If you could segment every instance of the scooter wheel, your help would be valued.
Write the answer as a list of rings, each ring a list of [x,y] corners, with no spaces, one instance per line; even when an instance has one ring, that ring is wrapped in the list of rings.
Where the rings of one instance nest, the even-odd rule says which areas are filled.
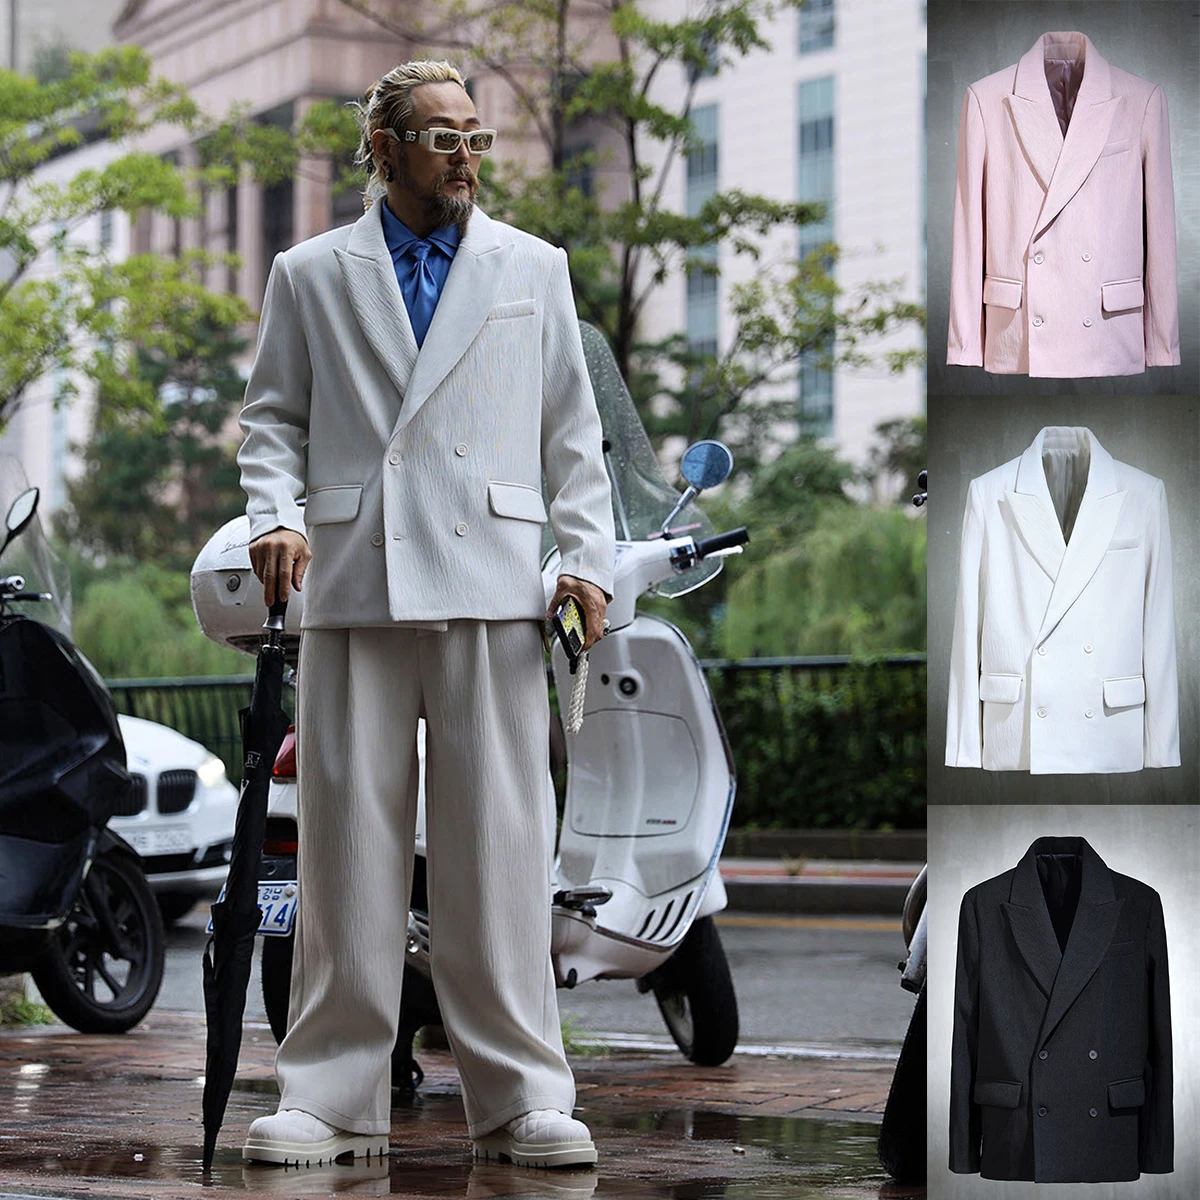
[[[712,917],[708,916],[695,921],[673,955],[648,978],[668,1030],[683,1055],[697,1065],[716,1066],[726,1062],[736,1047],[739,1029],[737,999],[724,949]]]
[[[46,1004],[66,1023],[82,1033],[123,1033],[139,1023],[151,1008],[161,987],[164,965],[165,941],[160,911],[139,862],[122,850],[106,852],[95,859],[76,903],[30,971]]]

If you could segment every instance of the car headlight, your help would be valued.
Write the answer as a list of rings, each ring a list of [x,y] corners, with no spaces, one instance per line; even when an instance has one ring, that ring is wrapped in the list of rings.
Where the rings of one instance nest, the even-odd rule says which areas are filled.
[[[197,776],[201,784],[208,788],[212,788],[217,786],[226,779],[226,770],[224,761],[215,755],[209,754],[197,769]]]

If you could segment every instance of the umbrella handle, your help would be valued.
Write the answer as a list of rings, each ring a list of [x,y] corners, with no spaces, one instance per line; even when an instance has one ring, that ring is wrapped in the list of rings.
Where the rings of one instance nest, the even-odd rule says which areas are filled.
[[[287,600],[278,600],[269,607],[267,619],[262,629],[275,633],[280,633],[284,632],[287,606]]]

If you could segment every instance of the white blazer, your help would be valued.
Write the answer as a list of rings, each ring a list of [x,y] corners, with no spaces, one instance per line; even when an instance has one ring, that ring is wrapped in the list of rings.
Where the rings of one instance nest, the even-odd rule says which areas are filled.
[[[612,591],[614,528],[600,422],[582,347],[564,250],[475,210],[459,245],[425,340],[419,351],[385,240],[378,201],[355,223],[304,241],[275,257],[264,298],[257,351],[239,421],[246,437],[238,455],[252,539],[281,526],[306,534],[314,557],[304,580],[303,628],[388,625],[400,621],[541,619],[545,609],[540,563],[543,522],[549,519],[562,555],[562,571]],[[542,472],[548,481],[549,513],[542,501]]]
[[[950,671],[946,766],[1053,773],[1107,773],[1180,765],[1172,567],[1166,496],[1163,482],[1112,458],[1087,428],[1045,427],[1024,454],[970,483],[960,549],[960,571]]]

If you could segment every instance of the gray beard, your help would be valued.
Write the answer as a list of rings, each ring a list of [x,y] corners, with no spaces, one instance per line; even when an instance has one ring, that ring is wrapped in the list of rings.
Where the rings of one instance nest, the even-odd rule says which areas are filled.
[[[406,155],[401,153],[397,180],[405,190],[416,196],[426,217],[437,228],[452,224],[456,225],[460,239],[466,234],[467,226],[475,206],[473,194],[465,197],[449,196],[438,186],[431,195],[420,195],[416,192],[415,183],[408,169]]]

